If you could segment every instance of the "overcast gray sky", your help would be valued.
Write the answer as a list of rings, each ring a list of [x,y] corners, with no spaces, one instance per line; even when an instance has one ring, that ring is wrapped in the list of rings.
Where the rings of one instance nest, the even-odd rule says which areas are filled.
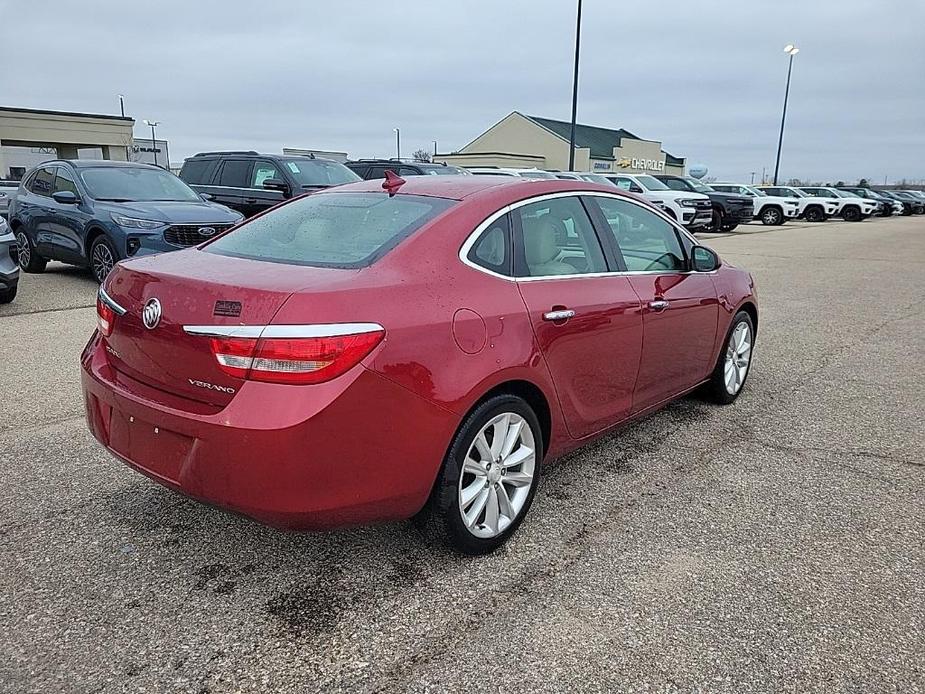
[[[511,111],[569,120],[576,0],[342,0],[338,2],[120,1],[38,3],[31,0],[0,0],[0,105],[117,114],[119,92],[125,94],[127,114],[137,118],[136,136],[146,135],[142,118],[162,120],[158,135],[168,138],[173,161],[200,150],[234,148],[278,151],[284,146],[342,150],[356,156],[394,155],[394,127],[401,127],[404,154],[437,141],[442,152],[459,148]],[[711,176],[740,180],[773,165],[787,68],[783,45],[794,42],[802,49],[795,62],[781,176],[815,179],[925,179],[925,0],[585,0],[578,122],[627,129],[642,137],[661,140],[668,152],[708,166]]]

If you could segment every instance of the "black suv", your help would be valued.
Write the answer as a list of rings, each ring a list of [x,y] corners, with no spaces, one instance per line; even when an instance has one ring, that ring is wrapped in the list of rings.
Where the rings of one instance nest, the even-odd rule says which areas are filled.
[[[365,180],[380,179],[385,178],[385,170],[391,170],[399,176],[434,175],[470,175],[467,170],[443,163],[413,162],[407,162],[396,159],[361,159],[347,162],[345,165]]]
[[[179,176],[196,191],[207,195],[213,200],[250,217],[284,200],[306,192],[361,180],[356,174],[339,162],[315,157],[260,154],[254,151],[201,152],[185,160]]]
[[[733,230],[741,223],[746,223],[752,221],[754,214],[754,204],[752,199],[745,196],[717,191],[697,179],[690,177],[658,174],[654,176],[671,189],[686,192],[700,193],[709,196],[713,210],[712,221],[708,231],[716,232]]]

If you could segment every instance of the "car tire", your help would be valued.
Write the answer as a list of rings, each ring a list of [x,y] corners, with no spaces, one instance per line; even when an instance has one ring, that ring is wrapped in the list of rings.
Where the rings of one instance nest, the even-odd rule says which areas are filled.
[[[17,294],[17,286],[13,286],[8,288],[4,290],[0,290],[0,304],[4,304],[11,303],[15,298]]]
[[[761,220],[764,225],[774,226],[783,224],[783,213],[778,207],[767,207],[761,214]]]
[[[536,414],[523,398],[508,394],[500,394],[485,400],[466,417],[454,436],[427,502],[414,520],[427,537],[468,555],[481,555],[489,553],[501,546],[517,529],[530,508],[539,482],[544,447],[542,432]],[[503,445],[508,436],[512,437],[513,444]],[[499,438],[502,444],[493,445]]]
[[[751,317],[746,311],[739,311],[735,316],[728,330],[715,366],[706,387],[710,399],[719,404],[725,405],[734,402],[741,393],[750,371],[755,339],[755,328]],[[747,340],[747,345],[741,341],[742,336]]]
[[[849,206],[844,208],[842,212],[842,218],[846,221],[852,222],[856,222],[861,221],[862,217],[860,210],[854,206]]]
[[[722,233],[724,226],[724,216],[720,210],[713,210],[711,224],[706,230],[712,233]]]
[[[96,238],[91,245],[89,256],[89,268],[94,278],[98,284],[102,284],[118,260],[118,255],[113,245],[106,237],[101,235]]]
[[[47,260],[39,255],[36,250],[34,245],[25,230],[21,228],[16,231],[17,249],[17,257],[19,266],[23,272],[32,273],[42,273],[45,269],[47,264]]]
[[[825,220],[825,214],[823,209],[818,206],[809,206],[805,213],[805,219],[809,222],[821,222]]]

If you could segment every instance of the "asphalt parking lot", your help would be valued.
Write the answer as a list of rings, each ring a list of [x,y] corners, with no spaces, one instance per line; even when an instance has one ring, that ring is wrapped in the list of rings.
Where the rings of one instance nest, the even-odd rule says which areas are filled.
[[[7,692],[459,692],[925,692],[925,381],[925,217],[749,229],[706,241],[728,260],[751,269],[758,281],[761,315],[753,370],[742,398],[722,410],[691,397],[549,467],[528,519],[512,542],[493,556],[471,560],[428,546],[407,523],[321,534],[286,534],[187,500],[127,469],[101,450],[84,426],[76,360],[95,323],[95,286],[85,272],[53,264],[45,275],[24,275],[17,301],[0,309],[0,355],[4,364],[0,424],[0,690]]]

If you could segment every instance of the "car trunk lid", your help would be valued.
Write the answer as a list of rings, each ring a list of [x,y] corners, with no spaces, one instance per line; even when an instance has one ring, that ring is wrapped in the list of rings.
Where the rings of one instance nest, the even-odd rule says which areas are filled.
[[[189,249],[118,264],[104,285],[106,294],[126,312],[114,320],[111,334],[106,338],[108,358],[116,370],[136,380],[172,394],[217,406],[227,405],[245,380],[230,375],[220,367],[213,353],[208,328],[234,329],[242,336],[259,334],[294,291],[308,287],[326,286],[339,276],[356,275],[355,271],[290,265],[230,257]],[[154,307],[154,300],[159,304],[159,313]]]

